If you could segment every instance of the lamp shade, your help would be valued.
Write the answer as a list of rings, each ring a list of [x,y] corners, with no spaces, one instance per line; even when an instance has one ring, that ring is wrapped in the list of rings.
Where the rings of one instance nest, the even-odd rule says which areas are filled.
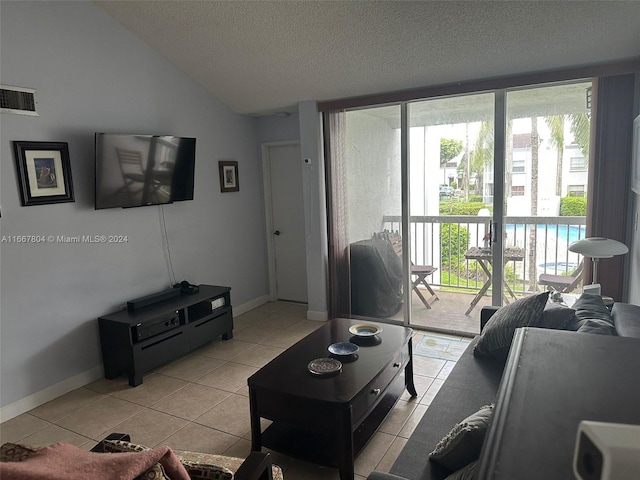
[[[610,258],[617,255],[622,255],[628,253],[628,247],[624,244],[618,241],[601,237],[593,237],[589,238],[583,239],[574,242],[569,245],[569,250],[573,252],[578,253],[591,258]]]

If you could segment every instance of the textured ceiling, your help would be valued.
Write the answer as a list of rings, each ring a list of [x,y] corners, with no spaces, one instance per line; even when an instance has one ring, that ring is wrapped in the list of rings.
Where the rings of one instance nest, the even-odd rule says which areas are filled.
[[[513,74],[592,64],[640,56],[640,1],[413,1],[264,1],[101,1],[96,3],[124,26],[214,94],[236,112],[255,115],[295,110],[297,103],[306,100],[327,100]]]

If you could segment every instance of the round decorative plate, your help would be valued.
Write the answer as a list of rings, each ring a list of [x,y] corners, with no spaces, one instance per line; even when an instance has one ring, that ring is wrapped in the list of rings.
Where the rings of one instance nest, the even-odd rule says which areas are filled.
[[[382,332],[382,328],[375,325],[369,324],[358,324],[350,327],[349,332],[356,336],[365,337],[370,337],[378,334]]]
[[[342,363],[336,359],[330,358],[320,358],[312,360],[307,367],[309,371],[313,374],[320,376],[332,375],[340,372],[342,368]]]
[[[358,345],[348,342],[340,342],[332,344],[328,347],[329,352],[335,355],[345,356],[350,355],[357,353],[359,349]]]

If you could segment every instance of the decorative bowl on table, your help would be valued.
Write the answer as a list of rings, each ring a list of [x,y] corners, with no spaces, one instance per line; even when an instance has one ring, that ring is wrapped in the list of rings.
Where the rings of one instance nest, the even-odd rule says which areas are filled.
[[[342,363],[336,359],[330,358],[318,358],[313,360],[308,364],[307,368],[309,371],[311,373],[318,376],[328,376],[335,375],[341,372],[342,368]]]
[[[382,332],[382,328],[376,325],[370,324],[357,324],[349,327],[349,332],[359,337],[371,337],[377,335]]]
[[[340,342],[332,344],[328,347],[329,352],[335,355],[342,356],[347,356],[355,354],[359,351],[358,345],[348,342]]]

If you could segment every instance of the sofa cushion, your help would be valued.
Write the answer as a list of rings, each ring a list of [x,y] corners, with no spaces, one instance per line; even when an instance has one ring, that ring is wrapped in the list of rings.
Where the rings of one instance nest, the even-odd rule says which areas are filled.
[[[613,327],[613,321],[610,310],[606,306],[603,301],[601,296],[592,294],[583,293],[574,303],[572,307],[575,311],[575,319],[567,325],[566,329],[568,330],[577,331],[584,325],[587,320],[600,320],[608,323]]]
[[[607,335],[616,335],[616,331],[614,325],[611,323],[603,320],[597,319],[587,319],[583,320],[581,326],[578,328],[577,333],[587,333]]]
[[[494,357],[477,357],[473,355],[473,348],[479,337],[478,335],[468,346],[433,399],[391,468],[390,473],[405,478],[425,480],[443,480],[452,473],[449,469],[429,460],[428,455],[457,422],[477,411],[478,406],[493,403],[500,383],[504,362]]]
[[[516,329],[522,327],[536,327],[541,322],[544,308],[548,299],[549,291],[537,295],[521,298],[510,304],[502,307],[489,319],[474,349],[474,354],[482,356],[492,356],[500,358],[506,358]]]
[[[574,309],[558,303],[548,302],[547,303],[544,308],[542,318],[538,326],[542,328],[555,329],[565,329],[567,325],[575,320],[575,311]]]
[[[478,461],[473,461],[461,469],[448,476],[445,480],[474,480],[478,474],[479,465]]]
[[[430,459],[440,464],[453,471],[459,470],[479,458],[480,453],[487,429],[491,419],[494,406],[493,404],[483,406],[479,410],[455,425],[447,435],[438,443],[433,451],[429,455]]]
[[[626,303],[615,302],[613,306],[612,311],[612,316],[617,334],[620,336],[640,338],[640,306]]]

